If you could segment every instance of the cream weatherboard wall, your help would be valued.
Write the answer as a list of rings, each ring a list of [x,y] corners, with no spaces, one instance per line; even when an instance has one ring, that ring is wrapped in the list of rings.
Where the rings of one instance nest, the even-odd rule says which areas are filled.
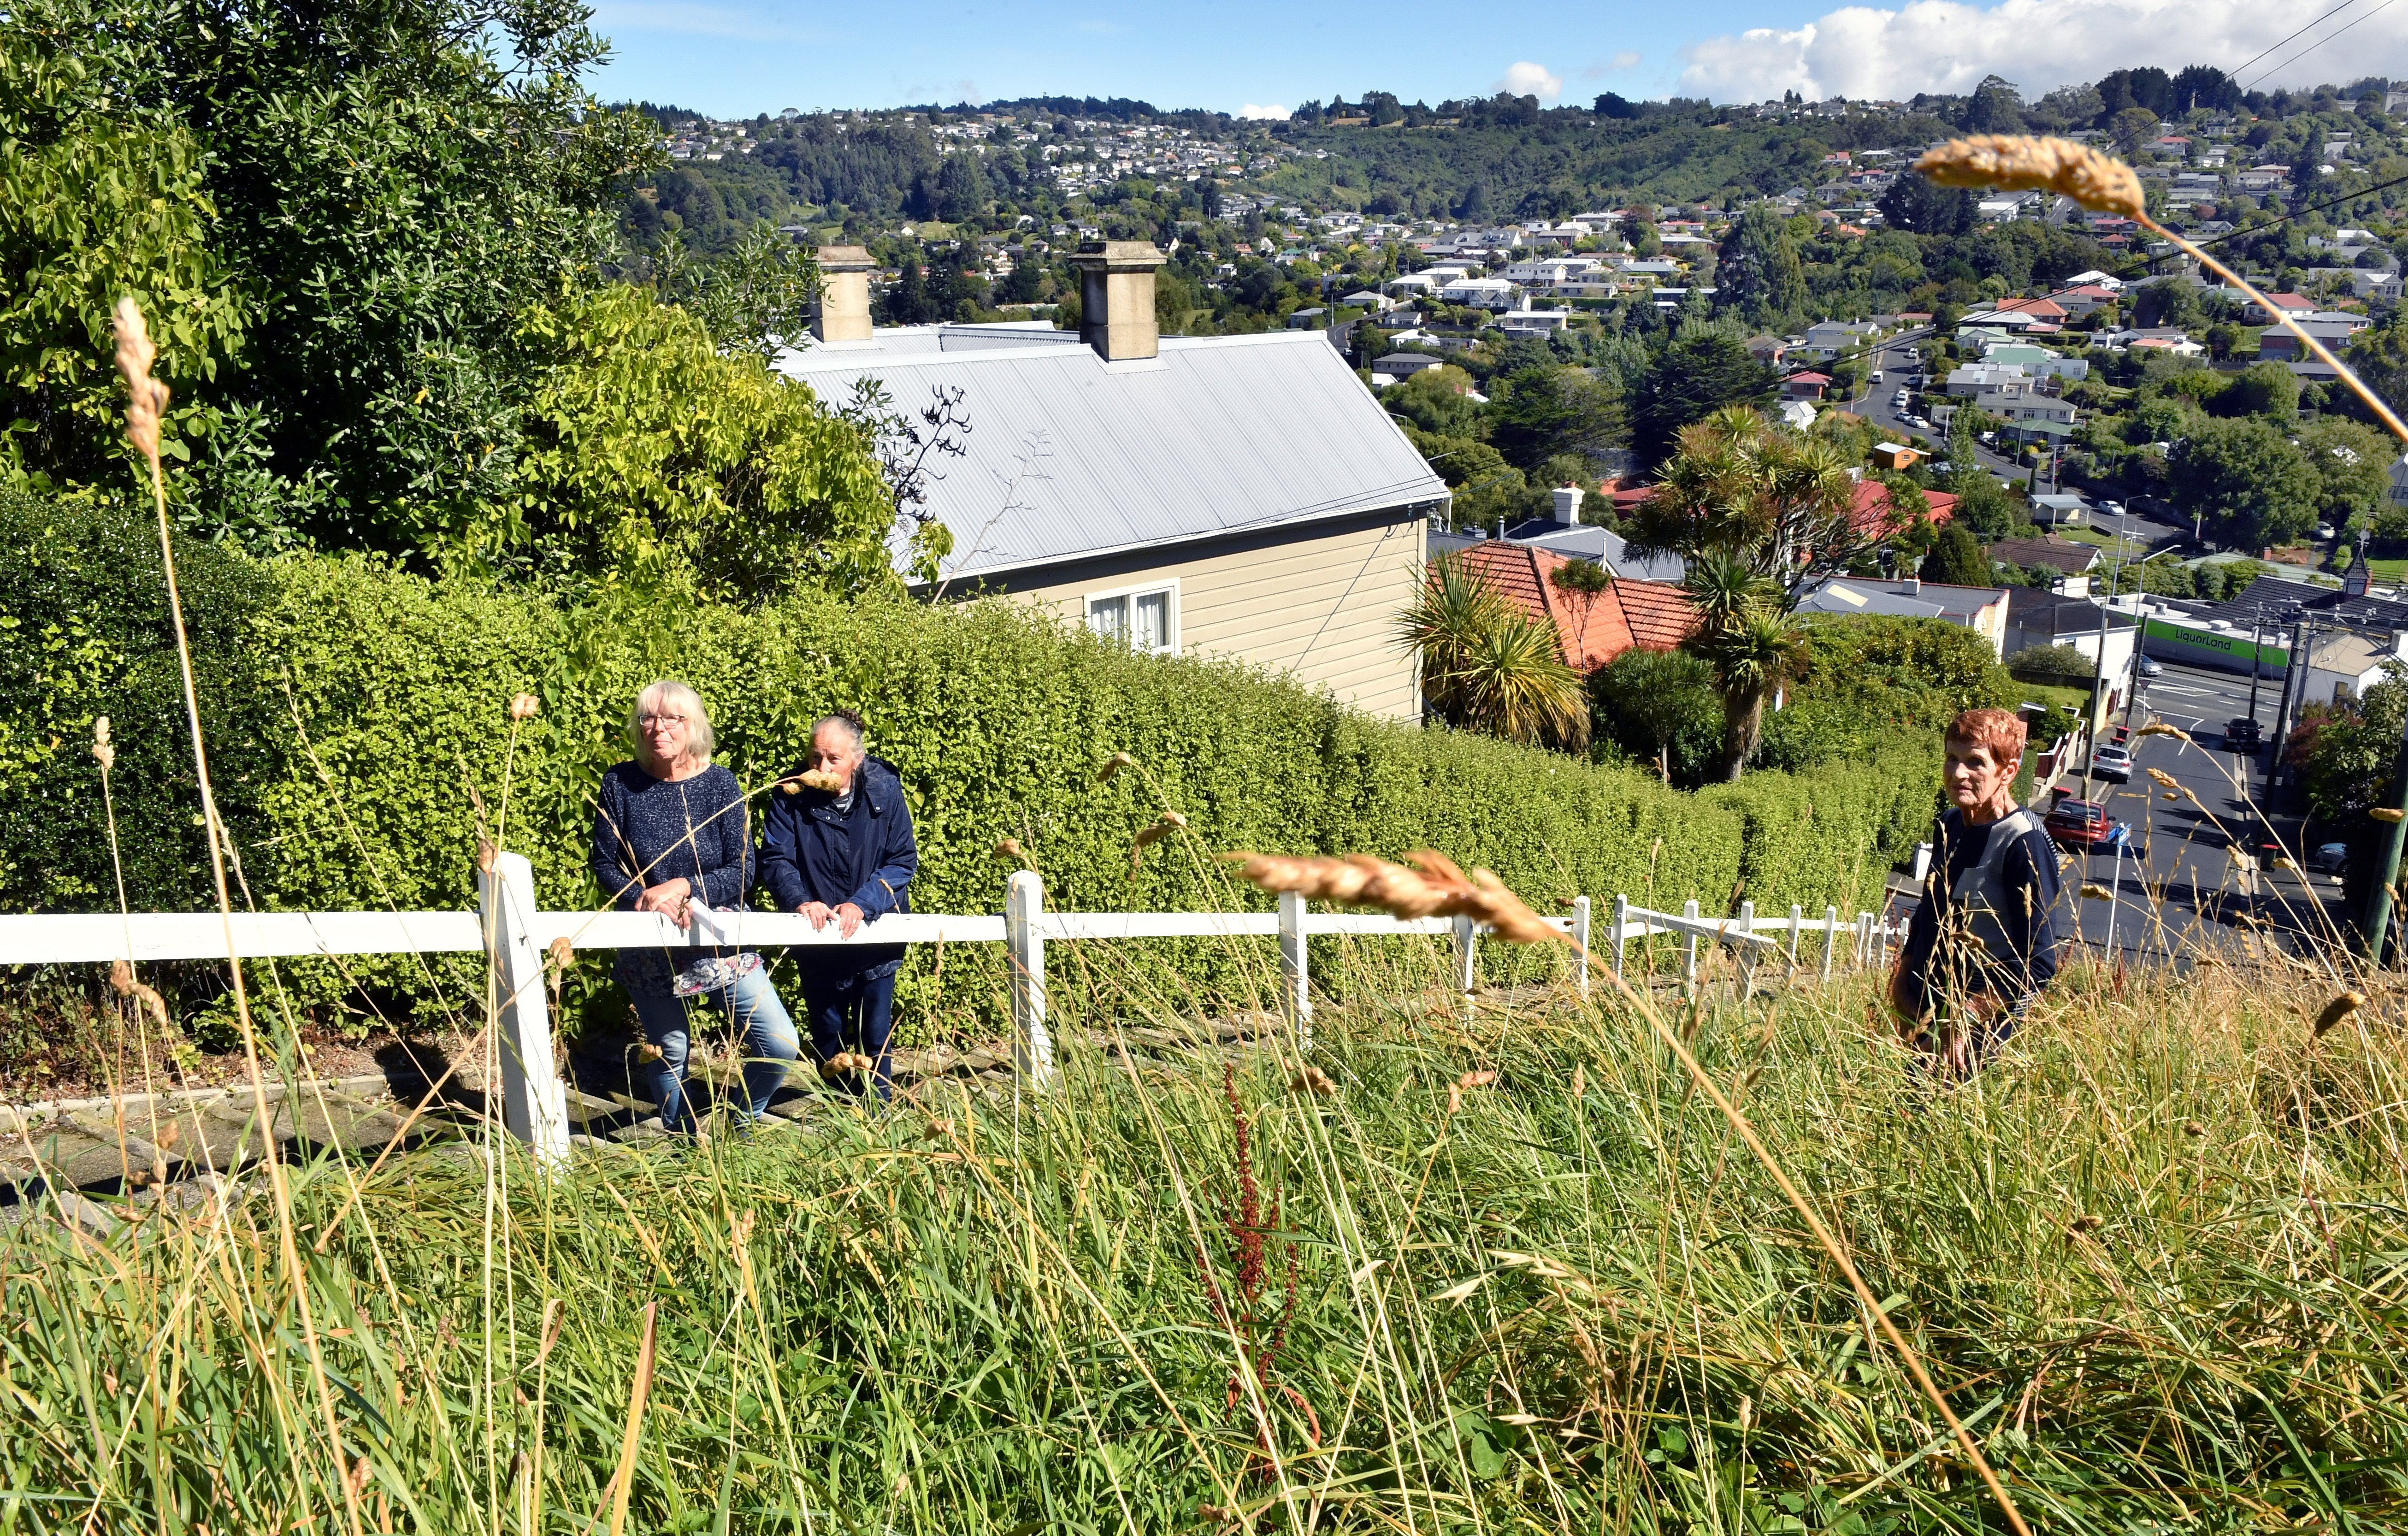
[[[1232,658],[1287,673],[1307,685],[1328,690],[1339,701],[1382,718],[1412,722],[1421,713],[1416,668],[1411,655],[1397,643],[1397,615],[1412,598],[1426,565],[1426,518],[1415,508],[1048,567],[1013,580],[991,581],[986,587],[1051,610],[1067,623],[1087,624],[1091,602],[1126,599],[1118,612],[1134,613],[1138,596],[1168,590],[1170,596],[1170,650],[1182,654]]]

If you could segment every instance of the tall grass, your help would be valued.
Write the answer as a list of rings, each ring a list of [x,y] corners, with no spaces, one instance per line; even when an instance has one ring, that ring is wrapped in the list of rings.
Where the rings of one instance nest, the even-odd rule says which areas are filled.
[[[1120,1052],[1128,1026],[1173,1024],[1186,999],[1124,994],[1093,951],[1057,961],[1055,1011],[1070,1047],[1050,1095],[940,1082],[882,1114],[841,1107],[696,1149],[591,1153],[549,1183],[518,1163],[436,1153],[290,1169],[292,1213],[337,1412],[332,1445],[265,1198],[179,1216],[159,1208],[104,1242],[33,1219],[0,1242],[8,1416],[0,1447],[0,1530],[340,1529],[567,1533],[609,1523],[624,1445],[628,1530],[1146,1530],[1197,1527],[1751,1531],[1999,1529],[1998,1511],[1791,1209],[1624,1006],[1559,989],[1516,1006],[1463,1007],[1436,989],[1440,953],[1355,946],[1328,968],[1354,1000],[1317,1018],[1311,1063],[1336,1085],[1323,1094],[1288,1046]],[[2321,991],[2275,972],[2124,975],[2074,969],[2000,1062],[1964,1089],[1928,1087],[1869,1023],[1870,985],[1710,984],[1680,1014],[1684,1033],[1835,1226],[2039,1529],[2386,1528],[2407,1519],[2408,1210],[2396,1004],[2309,1039]],[[646,1407],[631,1420],[649,1308],[655,1319]]]

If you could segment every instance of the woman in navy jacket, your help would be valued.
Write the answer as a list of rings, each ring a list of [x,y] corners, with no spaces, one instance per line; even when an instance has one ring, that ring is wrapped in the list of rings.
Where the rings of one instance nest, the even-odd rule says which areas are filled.
[[[836,789],[803,787],[796,794],[773,796],[767,815],[760,875],[779,911],[801,912],[819,930],[832,921],[846,940],[887,912],[909,911],[908,885],[917,868],[916,841],[899,780],[889,766],[866,754],[862,718],[852,711],[838,711],[816,722],[810,764],[836,781]],[[808,946],[796,950],[812,1051],[824,1070],[836,1055],[853,1050],[873,1061],[872,1080],[880,1098],[891,1098],[889,1041],[893,994],[905,946],[896,944]],[[844,1077],[847,1087],[859,1092],[855,1079]]]

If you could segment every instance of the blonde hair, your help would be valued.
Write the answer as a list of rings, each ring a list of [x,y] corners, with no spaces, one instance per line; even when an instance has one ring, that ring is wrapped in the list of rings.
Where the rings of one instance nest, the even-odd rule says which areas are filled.
[[[689,730],[687,757],[707,765],[715,748],[715,734],[701,697],[691,685],[675,679],[655,680],[639,691],[627,721],[628,732],[640,748],[644,741],[639,718],[649,710],[669,709],[685,715]]]

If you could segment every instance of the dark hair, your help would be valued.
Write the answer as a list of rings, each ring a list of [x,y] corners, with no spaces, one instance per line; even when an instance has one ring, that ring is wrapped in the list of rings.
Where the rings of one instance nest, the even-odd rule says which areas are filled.
[[[822,716],[814,724],[811,734],[815,738],[821,728],[833,724],[844,728],[856,747],[863,745],[866,736],[866,724],[863,717],[858,711],[849,708],[838,708]]]

